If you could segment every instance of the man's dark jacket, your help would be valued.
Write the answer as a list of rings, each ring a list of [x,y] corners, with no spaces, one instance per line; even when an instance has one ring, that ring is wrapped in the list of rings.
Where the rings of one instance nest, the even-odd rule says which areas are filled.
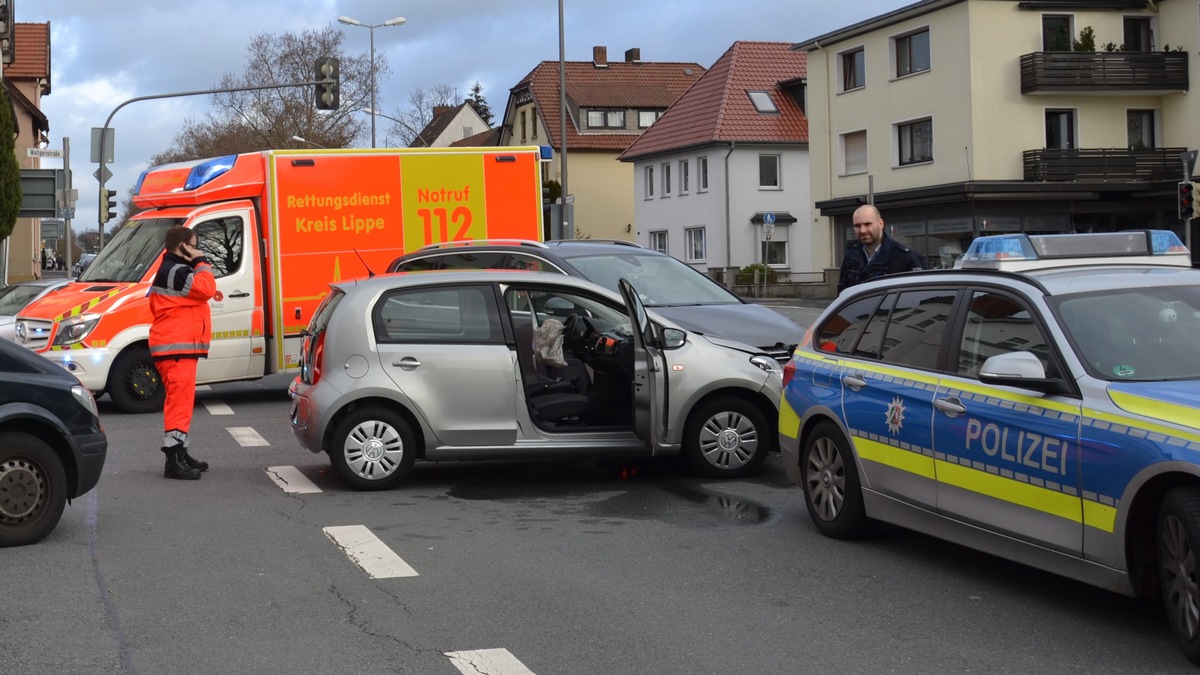
[[[838,287],[839,293],[846,288],[880,277],[901,272],[925,269],[926,263],[921,254],[896,241],[885,232],[875,256],[869,262],[862,242],[854,242],[847,250],[842,264]]]

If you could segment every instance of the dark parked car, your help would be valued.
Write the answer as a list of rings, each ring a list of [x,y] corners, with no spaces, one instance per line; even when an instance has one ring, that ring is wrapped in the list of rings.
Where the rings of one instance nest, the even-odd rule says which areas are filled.
[[[44,538],[55,528],[69,499],[77,498],[94,488],[99,479],[106,456],[107,442],[92,394],[70,373],[36,353],[6,340],[0,340],[0,547],[32,544]]]
[[[806,328],[768,307],[746,301],[717,282],[674,257],[630,242],[577,239],[544,242],[512,240],[453,242],[430,245],[395,259],[388,267],[388,272],[463,269],[515,269],[553,272],[583,278],[617,292],[619,279],[626,278],[638,289],[645,306],[690,331],[733,340],[757,347],[784,364]]]

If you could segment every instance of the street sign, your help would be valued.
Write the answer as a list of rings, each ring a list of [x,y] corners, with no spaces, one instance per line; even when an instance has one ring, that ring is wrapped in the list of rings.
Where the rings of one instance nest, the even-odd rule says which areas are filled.
[[[62,219],[44,219],[40,220],[41,234],[42,239],[58,239],[63,238],[63,233],[65,224]]]
[[[106,184],[113,175],[106,165],[103,169],[103,179],[101,176],[101,170],[99,169],[92,174],[99,182]]]
[[[63,158],[63,152],[58,149],[49,149],[27,148],[27,157],[50,158]]]
[[[66,181],[65,170],[61,169],[21,169],[20,174],[20,182],[22,193],[22,199],[17,217],[24,218],[59,217],[57,196],[58,192],[63,189]]]
[[[103,163],[111,163],[114,161],[115,129],[91,128],[91,163],[101,164],[103,156]],[[103,150],[101,147],[101,139],[102,131],[104,139]]]

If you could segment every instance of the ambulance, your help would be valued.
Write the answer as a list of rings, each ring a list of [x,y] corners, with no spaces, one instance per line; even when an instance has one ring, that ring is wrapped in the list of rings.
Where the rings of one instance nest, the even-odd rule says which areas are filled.
[[[146,343],[152,318],[146,295],[161,259],[165,230],[181,224],[193,229],[216,277],[217,293],[212,301],[212,340],[208,358],[199,362],[198,383],[250,380],[298,369],[302,332],[333,282],[375,275],[400,253],[440,242],[485,239],[543,240],[541,169],[552,153],[548,146],[358,150],[272,150],[155,167],[141,174],[132,199],[140,211],[125,224],[75,282],[25,308],[16,319],[16,341],[63,366],[95,394],[107,393],[119,410],[133,414],[161,409],[164,392]]]

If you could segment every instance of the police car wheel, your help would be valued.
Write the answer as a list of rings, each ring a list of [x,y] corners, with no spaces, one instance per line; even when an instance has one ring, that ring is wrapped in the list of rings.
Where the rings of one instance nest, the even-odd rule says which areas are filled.
[[[866,516],[861,489],[854,458],[842,433],[836,425],[826,421],[818,424],[810,434],[800,459],[806,507],[817,529],[826,536],[841,539],[854,539],[870,534],[877,524]]]
[[[41,540],[55,528],[61,517],[67,500],[68,483],[65,470],[60,459],[45,442],[29,434],[17,432],[0,432],[0,547],[29,545]]]
[[[738,398],[721,398],[703,404],[692,411],[685,432],[683,453],[686,461],[693,471],[709,477],[734,478],[749,475],[761,466],[772,446],[775,431],[770,428],[766,418],[753,404]]]
[[[1158,520],[1159,580],[1168,617],[1181,649],[1191,661],[1200,665],[1200,588],[1197,577],[1197,559],[1200,555],[1200,487],[1181,487],[1170,490],[1165,496],[1160,506]]]
[[[414,465],[416,453],[416,439],[408,423],[401,415],[382,407],[369,407],[351,413],[338,424],[328,449],[332,465],[344,481],[356,490],[375,491],[393,488],[406,477]]]

